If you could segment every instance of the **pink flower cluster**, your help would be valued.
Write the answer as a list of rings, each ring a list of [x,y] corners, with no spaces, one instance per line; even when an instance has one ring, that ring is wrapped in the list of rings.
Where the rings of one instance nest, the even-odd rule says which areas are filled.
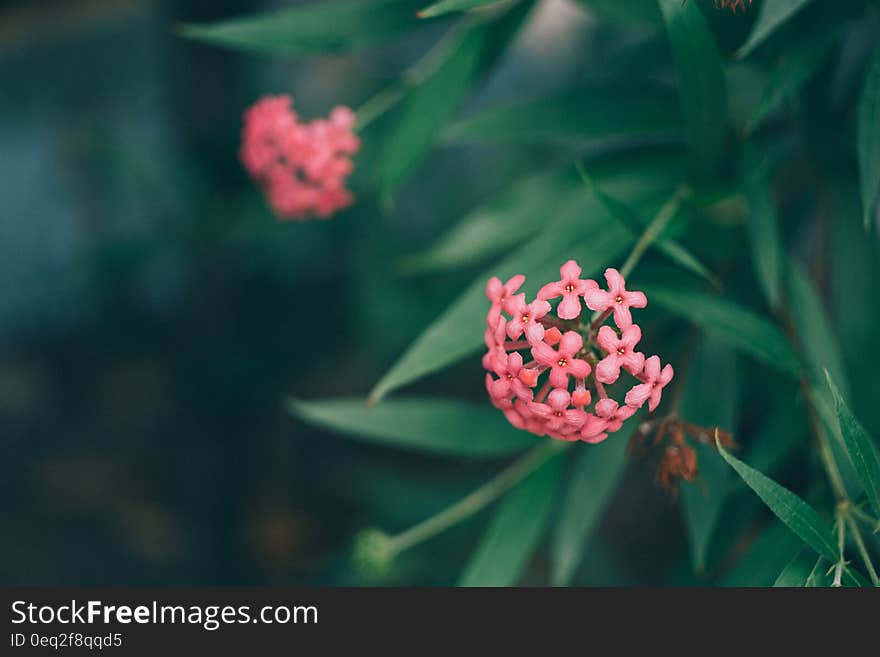
[[[292,108],[292,98],[287,95],[263,97],[245,111],[240,157],[245,169],[260,184],[276,216],[282,219],[302,220],[314,216],[325,218],[352,203],[353,197],[345,188],[345,182],[353,167],[351,158],[359,149],[360,141],[353,131],[355,115],[348,107],[335,107],[328,118],[302,122]]]
[[[526,278],[520,274],[503,283],[497,278],[490,279],[485,290],[491,304],[487,317],[485,340],[488,350],[483,359],[487,390],[491,400],[517,428],[567,441],[601,442],[614,432],[644,404],[652,411],[659,405],[663,389],[673,378],[672,365],[662,367],[658,355],[647,357],[636,349],[642,336],[640,327],[633,322],[630,308],[644,308],[648,302],[643,292],[627,291],[624,279],[617,270],[610,268],[604,272],[608,290],[603,289],[593,280],[581,278],[581,267],[571,259],[560,268],[560,280],[543,286],[531,303],[519,290]],[[606,387],[617,382],[624,370],[638,381],[625,393],[622,405],[611,397]],[[617,328],[603,323],[612,316]],[[596,314],[585,313],[585,306]]]

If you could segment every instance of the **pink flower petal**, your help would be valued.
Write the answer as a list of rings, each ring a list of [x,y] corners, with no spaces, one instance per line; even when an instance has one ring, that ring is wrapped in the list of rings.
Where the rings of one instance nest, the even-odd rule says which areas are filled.
[[[567,368],[569,371],[570,375],[578,379],[585,378],[589,375],[591,368],[589,364],[585,360],[579,359],[570,359],[567,364]]]
[[[651,384],[638,384],[628,391],[625,397],[625,402],[627,406],[638,408],[642,406],[651,394],[653,387]]]
[[[607,352],[610,353],[616,352],[619,343],[619,339],[615,331],[610,326],[601,326],[598,332],[597,341],[600,347]]]
[[[614,297],[625,292],[625,281],[618,271],[613,268],[607,268],[604,273],[605,278],[608,285],[608,290],[611,296]]]
[[[607,292],[598,288],[598,285],[597,288],[586,291],[584,295],[584,299],[587,306],[590,310],[597,311],[604,311],[613,306],[614,304],[614,298]]]
[[[644,369],[644,376],[646,381],[654,382],[658,380],[661,371],[660,360],[658,356],[652,355],[645,360]]]
[[[563,299],[559,304],[557,311],[560,318],[568,320],[577,318],[581,313],[582,310],[580,302],[580,297],[575,294],[564,294]]]
[[[564,285],[560,282],[554,282],[543,285],[536,296],[540,300],[554,299],[560,296],[564,293]]]
[[[563,281],[576,280],[580,277],[582,270],[575,260],[570,260],[564,263],[560,269],[560,274]]]
[[[637,291],[627,292],[624,296],[624,301],[629,307],[640,308],[645,308],[647,305],[647,298],[644,293]]]
[[[559,347],[559,355],[566,357],[571,357],[581,349],[583,345],[583,339],[581,335],[573,331],[569,331],[562,335]]]
[[[597,380],[604,384],[612,384],[618,380],[620,371],[620,360],[616,353],[612,353],[596,365],[595,375]]]

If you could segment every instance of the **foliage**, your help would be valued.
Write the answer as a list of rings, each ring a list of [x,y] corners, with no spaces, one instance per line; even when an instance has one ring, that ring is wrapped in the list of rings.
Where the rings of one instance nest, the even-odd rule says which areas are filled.
[[[591,583],[581,577],[603,553],[603,523],[614,524],[619,495],[665,496],[660,490],[639,484],[654,453],[634,449],[627,469],[623,434],[598,447],[576,442],[534,459],[545,441],[511,428],[481,393],[461,402],[433,392],[427,377],[456,366],[456,397],[481,388],[476,366],[487,305],[483,290],[489,276],[527,275],[526,287],[551,278],[562,262],[576,257],[589,277],[631,261],[634,288],[647,291],[656,351],[675,363],[678,387],[658,411],[657,431],[682,429],[697,446],[700,477],[680,483],[679,494],[692,563],[666,583],[773,584],[750,563],[778,563],[777,586],[877,584],[878,543],[872,533],[880,513],[880,466],[875,438],[880,412],[872,402],[880,386],[872,345],[880,338],[877,230],[880,187],[880,49],[848,48],[858,30],[880,37],[876,4],[827,0],[757,0],[738,15],[695,0],[578,2],[577,11],[592,15],[593,56],[559,89],[516,88],[505,101],[472,102],[515,49],[537,14],[530,0],[407,2],[328,0],[264,16],[183,27],[182,34],[214,45],[275,54],[322,55],[383,44],[411,33],[426,44],[399,80],[379,87],[358,113],[363,142],[376,141],[374,162],[358,203],[378,201],[389,217],[405,218],[408,205],[391,202],[416,190],[439,152],[466,159],[469,149],[486,149],[526,165],[506,185],[441,229],[434,244],[414,244],[396,259],[401,276],[417,276],[426,289],[450,275],[462,284],[362,399],[292,400],[287,409],[301,421],[396,448],[433,453],[448,459],[497,459],[522,453],[462,502],[382,541],[394,558],[464,522],[473,546],[459,581],[465,585],[510,585],[524,582]],[[795,555],[784,529],[766,523],[775,515],[800,541]],[[463,171],[443,194],[454,195],[469,184]],[[651,545],[648,529],[630,538]],[[532,557],[546,549],[549,565]],[[644,433],[634,418],[629,434]],[[403,390],[419,383],[418,398]]]

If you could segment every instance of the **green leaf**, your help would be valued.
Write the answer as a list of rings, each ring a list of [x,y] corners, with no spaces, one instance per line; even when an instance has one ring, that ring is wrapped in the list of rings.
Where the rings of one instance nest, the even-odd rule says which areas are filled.
[[[780,301],[780,278],[782,249],[774,201],[766,179],[767,171],[757,162],[757,158],[753,158],[747,165],[757,167],[747,178],[745,187],[749,205],[745,226],[750,249],[752,264],[769,306],[776,310]]]
[[[519,180],[470,212],[425,250],[405,257],[400,263],[406,273],[425,273],[450,270],[472,265],[511,248],[533,235],[546,225],[549,217],[578,210],[576,206],[591,198],[592,192],[585,187],[573,167],[528,176]],[[641,152],[601,156],[591,163],[591,173],[602,186],[618,195],[630,198],[640,207],[652,206],[662,194],[681,183],[685,175],[681,156],[677,151],[669,152]],[[687,257],[686,252],[669,257]]]
[[[587,193],[570,172],[556,171],[527,177],[519,181],[467,215],[425,251],[409,256],[403,260],[403,267],[410,272],[424,272],[453,269],[471,264],[511,248],[539,230],[549,217],[555,216],[568,204],[582,202]]]
[[[736,412],[740,395],[739,384],[740,380],[737,355],[727,344],[710,335],[700,344],[688,377],[682,404],[682,416],[701,426],[721,428],[735,434]],[[719,520],[730,486],[730,470],[710,446],[696,444],[700,474],[699,481],[692,484],[682,484],[681,489],[684,517],[690,541],[694,568],[697,573],[706,569],[710,542]]]
[[[565,145],[622,139],[629,141],[640,139],[677,138],[681,131],[678,104],[674,94],[664,87],[646,85],[639,88],[605,85],[597,85],[553,96],[518,102],[503,106],[490,108],[463,118],[451,124],[444,132],[444,139],[454,142],[467,141],[545,143]]]
[[[694,167],[699,171],[714,170],[722,153],[725,133],[726,105],[726,81],[720,55],[713,36],[697,3],[693,2],[683,3],[679,0],[659,0],[676,66],[685,127],[685,138],[692,154]]]
[[[552,583],[556,586],[568,585],[582,559],[588,541],[622,476],[626,461],[626,453],[630,435],[637,425],[637,420],[633,419],[622,435],[615,435],[597,446],[581,446],[575,460],[571,477],[566,487],[552,541]]]
[[[834,402],[826,385],[814,384],[809,391],[809,397],[825,431],[832,439],[828,443],[834,461],[837,465],[847,495],[852,499],[856,499],[862,494],[863,489],[857,473],[849,457],[840,426],[834,407]]]
[[[813,381],[821,384],[824,380],[824,370],[828,370],[846,395],[849,391],[842,357],[837,338],[828,319],[829,315],[802,266],[793,258],[789,258],[787,263],[786,288],[791,319],[795,326],[800,346]]]
[[[880,462],[875,445],[865,430],[850,410],[828,371],[825,371],[826,380],[834,401],[834,405],[845,446],[870,503],[876,514],[880,517]]]
[[[796,376],[800,373],[800,367],[798,359],[785,337],[776,326],[752,311],[729,300],[701,292],[691,290],[642,286],[649,302],[687,319],[737,349],[785,373]]]
[[[680,244],[671,239],[663,238],[661,230],[661,236],[652,241],[651,246],[664,255],[672,262],[704,279],[716,288],[721,287],[717,277],[691,253]],[[618,218],[627,229],[632,233],[634,238],[640,237],[647,225],[637,210],[604,191],[594,180],[590,179],[588,183],[592,191],[610,214]]]
[[[496,4],[501,0],[441,0],[424,8],[417,12],[417,16],[423,19],[435,17],[454,12],[461,12],[492,4]]]
[[[662,19],[656,0],[578,0],[584,5],[601,16],[629,23],[635,22],[651,25],[661,25]]]
[[[861,587],[868,588],[872,586],[870,582],[858,571],[849,566],[845,566],[843,570],[842,581],[843,585],[847,587]]]
[[[768,78],[760,101],[750,116],[746,125],[746,131],[752,132],[786,101],[794,97],[798,91],[816,72],[827,57],[841,35],[841,29],[829,29],[824,23],[816,35],[812,30],[806,35],[799,35],[786,47],[777,66],[772,69]]]
[[[692,273],[708,282],[711,286],[717,290],[721,290],[722,284],[715,274],[692,253],[679,243],[670,239],[660,239],[653,244],[654,248],[665,256],[672,262],[683,269]]]
[[[418,398],[389,400],[377,406],[367,406],[363,399],[340,398],[309,401],[289,399],[287,405],[288,410],[303,421],[328,429],[373,442],[425,452],[453,456],[492,457],[512,454],[534,443],[534,436],[512,427],[501,413],[487,405],[481,406],[440,398]]]
[[[869,65],[858,108],[858,154],[864,216],[864,224],[867,229],[870,225],[873,212],[880,194],[880,47],[878,47]]]
[[[830,530],[814,509],[795,494],[728,453],[716,439],[716,445],[719,452],[726,461],[771,510],[784,523],[808,545],[820,555],[833,562],[837,560],[837,549],[835,540]]]
[[[401,35],[420,24],[413,12],[411,0],[317,0],[310,4],[280,11],[206,24],[188,24],[179,28],[178,34],[224,47],[257,52],[288,55],[310,55],[361,48]]]
[[[761,3],[760,11],[747,40],[737,53],[737,57],[744,57],[751,53],[756,47],[762,43],[778,28],[809,4],[812,0],[769,0]]]
[[[789,560],[789,555],[803,545],[800,539],[788,529],[786,525],[774,519],[757,537],[751,540],[754,534],[754,523],[750,523],[749,530],[743,537],[737,539],[736,553],[742,553],[738,560],[720,581],[721,586],[730,587],[766,587],[772,585]],[[740,541],[746,541],[745,545],[740,544]],[[813,554],[814,563],[817,557]]]
[[[628,234],[607,216],[595,202],[585,202],[554,219],[544,231],[501,263],[476,279],[415,341],[373,388],[369,398],[376,402],[393,390],[450,365],[477,351],[483,343],[487,305],[485,294],[486,281],[493,275],[505,279],[520,272],[529,278],[522,290],[529,294],[536,293],[539,285],[558,276],[558,269],[567,259],[574,258],[581,262],[586,276],[601,270],[619,256],[630,242]]]
[[[815,554],[807,549],[803,549],[798,553],[780,574],[773,585],[775,587],[827,587],[831,585],[831,579],[827,572],[827,567],[821,558],[817,561]],[[845,566],[842,572],[842,584],[847,587],[870,587],[871,585],[859,572],[854,570],[850,566]]]
[[[530,559],[538,545],[550,517],[560,481],[562,459],[558,455],[553,457],[522,482],[507,495],[492,520],[476,551],[463,572],[459,585],[467,587],[499,587],[515,585],[519,580]]]
[[[477,28],[468,28],[450,34],[437,57],[439,61],[436,67],[402,102],[395,128],[385,143],[380,163],[379,182],[382,197],[389,201],[399,186],[426,155],[433,143],[437,133],[456,108],[467,90],[478,69],[485,44],[485,31]]]
[[[789,588],[806,586],[811,575],[815,569],[817,560],[815,554],[809,550],[803,547],[786,566],[773,584],[774,587],[785,587]]]

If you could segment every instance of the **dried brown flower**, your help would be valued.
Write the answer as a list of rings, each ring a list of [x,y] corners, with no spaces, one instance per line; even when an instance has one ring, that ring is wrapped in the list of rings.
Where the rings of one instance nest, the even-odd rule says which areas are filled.
[[[715,0],[716,7],[723,9],[730,8],[735,14],[738,8],[745,11],[747,1],[750,6],[753,0]]]
[[[736,446],[730,433],[717,427],[703,427],[671,416],[657,420],[643,423],[634,435],[629,447],[630,457],[637,452],[641,455],[645,455],[650,451],[657,449],[661,450],[655,477],[658,485],[674,498],[677,494],[679,481],[695,482],[699,475],[697,454],[691,442],[705,444],[715,448],[715,435],[724,447]]]

